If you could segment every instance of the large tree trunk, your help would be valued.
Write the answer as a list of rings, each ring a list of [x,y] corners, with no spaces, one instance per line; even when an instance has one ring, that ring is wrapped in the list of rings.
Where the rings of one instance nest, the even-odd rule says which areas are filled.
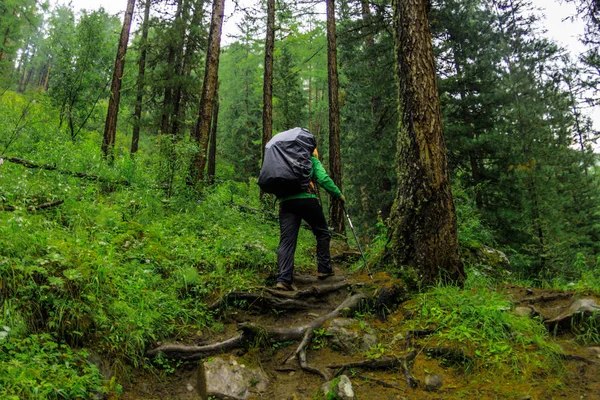
[[[329,121],[329,154],[330,176],[341,191],[342,189],[342,175],[340,145],[340,126],[339,103],[338,91],[339,87],[337,63],[336,31],[335,10],[335,5],[334,0],[326,0],[327,12],[327,31],[328,65]],[[335,232],[343,234],[345,230],[343,204],[338,201],[331,201],[329,209],[330,223]]]
[[[144,88],[144,80],[146,64],[147,48],[147,42],[149,27],[149,15],[151,3],[151,0],[146,0],[144,11],[144,19],[142,25],[142,35],[140,43],[140,57],[138,62],[139,70],[137,80],[137,94],[135,106],[134,117],[132,140],[130,153],[132,155],[136,153],[138,149],[139,140],[142,108]]]
[[[199,114],[196,128],[193,133],[193,138],[198,145],[198,151],[193,157],[190,174],[192,184],[196,186],[202,185],[204,176],[204,170],[206,165],[208,144],[213,107],[213,100],[215,95],[217,84],[221,35],[224,13],[224,6],[225,0],[213,0],[212,14],[206,63],[204,81],[199,110]]]
[[[219,85],[217,82],[217,87],[214,100],[213,121],[212,119],[210,142],[208,158],[207,173],[207,181],[209,185],[214,184],[216,172],[216,153],[218,120],[219,108]]]
[[[135,4],[135,0],[128,0],[127,8],[125,14],[114,69],[111,87],[111,95],[109,102],[102,146],[102,150],[105,156],[112,160],[115,141],[120,98],[121,82],[123,75],[125,63],[125,59],[131,24],[133,11]]]
[[[388,255],[397,267],[415,269],[422,283],[432,284],[439,280],[461,283],[465,277],[463,266],[458,250],[456,215],[449,180],[444,139],[431,36],[426,10],[427,0],[395,0],[393,4],[396,39],[397,72],[399,81],[399,111],[401,118],[398,135],[398,192],[390,220]]]
[[[273,81],[273,66],[274,48],[275,0],[267,0],[267,24],[265,44],[264,78],[263,81],[263,115],[262,138],[262,149],[261,166],[264,159],[264,150],[266,145],[272,136],[272,103]],[[260,194],[261,199],[265,195],[261,189]]]

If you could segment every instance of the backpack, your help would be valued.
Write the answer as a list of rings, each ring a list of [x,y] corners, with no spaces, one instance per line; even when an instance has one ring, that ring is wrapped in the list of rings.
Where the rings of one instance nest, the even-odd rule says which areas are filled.
[[[260,173],[258,183],[263,192],[274,194],[279,198],[291,196],[306,191],[309,185],[312,166],[311,156],[316,146],[316,140],[308,130],[297,127],[277,134],[266,144],[265,149],[263,163]]]

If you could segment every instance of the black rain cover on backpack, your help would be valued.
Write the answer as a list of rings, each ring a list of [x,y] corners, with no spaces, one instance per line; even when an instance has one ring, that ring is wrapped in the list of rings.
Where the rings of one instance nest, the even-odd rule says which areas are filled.
[[[297,127],[277,134],[266,144],[264,158],[258,181],[259,185],[264,192],[274,194],[279,198],[290,196],[307,190],[310,182],[310,173],[312,166],[311,155],[316,146],[316,142],[312,134],[306,129]]]

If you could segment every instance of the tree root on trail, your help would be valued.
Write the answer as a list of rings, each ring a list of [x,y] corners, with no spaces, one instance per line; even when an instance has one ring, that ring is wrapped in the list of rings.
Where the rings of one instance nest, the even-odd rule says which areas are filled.
[[[578,361],[586,363],[592,365],[600,365],[600,362],[593,360],[587,358],[582,356],[567,354],[558,354],[558,357],[563,360],[568,361]]]
[[[232,350],[236,348],[243,347],[246,339],[243,334],[241,334],[225,341],[203,346],[192,346],[186,345],[164,344],[152,350],[146,351],[146,356],[151,357],[156,357],[160,352],[171,358],[186,361],[198,360],[204,357],[218,353]]]
[[[209,306],[207,310],[214,311],[219,311],[237,302],[246,302],[249,307],[271,310],[273,309],[280,310],[300,310],[323,309],[329,308],[327,306],[301,301],[294,298],[279,298],[270,293],[263,292],[261,293],[254,293],[238,291],[234,291],[227,294],[222,298]]]
[[[361,283],[352,284],[347,282],[340,282],[331,284],[318,286],[312,286],[308,288],[303,290],[299,290],[292,292],[285,292],[272,289],[266,289],[269,293],[276,297],[281,297],[291,299],[297,299],[311,297],[316,297],[321,296],[339,291],[347,288],[363,286],[365,285]]]
[[[384,381],[358,374],[354,375],[354,376],[365,381],[375,383],[381,386],[386,388],[390,388],[398,390],[404,392],[405,389],[401,387]]]
[[[548,302],[556,300],[571,298],[573,297],[573,293],[556,293],[558,294],[547,295],[543,295],[530,298],[526,298],[514,301],[513,303],[516,305],[523,304],[528,304]]]
[[[203,346],[192,346],[168,344],[162,345],[146,353],[147,356],[152,357],[162,353],[169,357],[188,361],[200,359],[207,356],[247,346],[260,340],[265,339],[272,342],[278,342],[294,340],[302,340],[295,353],[301,368],[305,371],[320,375],[325,379],[330,380],[327,372],[309,365],[306,356],[306,349],[314,335],[314,330],[318,329],[327,321],[343,314],[357,309],[367,297],[362,292],[348,297],[334,310],[323,316],[319,317],[305,325],[293,328],[285,328],[261,327],[251,323],[245,323],[237,325],[242,334],[222,342]]]
[[[323,285],[326,281],[328,284],[332,283],[336,283],[341,282],[346,280],[346,277],[342,276],[331,276],[323,280],[319,280],[317,276],[307,275],[294,275],[294,283],[305,284],[312,284]]]
[[[472,358],[466,355],[460,350],[444,348],[439,348],[424,348],[423,350],[428,356],[436,358],[440,358],[444,360],[448,363],[452,365],[464,365],[473,363]]]
[[[410,388],[416,388],[418,384],[418,380],[414,377],[410,371],[409,363],[415,359],[417,355],[417,351],[414,350],[404,356],[400,357],[384,357],[379,359],[356,362],[329,366],[329,368],[337,368],[333,376],[340,376],[347,368],[358,368],[372,370],[387,370],[401,368],[406,381]]]

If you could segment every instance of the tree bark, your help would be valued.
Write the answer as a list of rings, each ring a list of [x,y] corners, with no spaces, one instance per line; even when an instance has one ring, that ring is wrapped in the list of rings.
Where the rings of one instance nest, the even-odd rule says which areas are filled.
[[[121,86],[125,63],[125,58],[129,36],[135,0],[128,0],[116,58],[111,87],[111,95],[109,102],[102,146],[102,150],[106,158],[110,160],[114,158],[113,152],[115,141],[119,106]]]
[[[272,127],[273,123],[272,114],[273,73],[274,41],[275,9],[275,0],[267,0],[267,24],[265,44],[264,78],[263,81],[263,115],[261,159],[261,167],[264,160],[264,154],[265,146],[272,137]],[[260,197],[264,197],[265,193],[261,190]]]
[[[335,11],[335,0],[326,0],[327,14],[327,48],[329,107],[329,153],[330,175],[335,184],[342,190],[342,175],[340,145],[340,128],[339,99],[338,95],[339,89],[337,62],[336,30]],[[335,232],[343,234],[345,230],[343,204],[338,201],[331,201],[329,208],[330,225],[332,226]]]
[[[214,101],[213,118],[211,128],[210,144],[209,149],[207,171],[207,181],[209,185],[214,184],[216,172],[216,152],[218,120],[219,108],[219,85],[217,82],[217,86]]]
[[[447,163],[431,35],[426,9],[427,0],[395,0],[393,4],[395,29],[397,70],[399,82],[399,113],[401,117],[397,141],[398,190],[390,221],[388,254],[397,267],[413,269],[417,272],[419,280],[425,284],[432,284],[439,280],[461,283],[465,277],[463,266],[458,250],[456,214],[449,182]]]
[[[212,116],[213,104],[217,84],[221,35],[224,13],[224,6],[225,0],[213,0],[213,5],[208,47],[204,80],[199,110],[199,114],[197,124],[193,134],[193,138],[199,146],[197,152],[193,157],[190,174],[192,184],[198,187],[202,185],[207,157],[207,150]]]
[[[142,25],[142,35],[140,43],[140,56],[138,64],[139,67],[137,81],[137,94],[135,106],[132,139],[130,154],[133,155],[137,152],[139,142],[141,118],[143,98],[144,88],[144,80],[146,64],[148,34],[149,28],[149,15],[151,3],[151,0],[146,0],[144,11],[144,19]]]

